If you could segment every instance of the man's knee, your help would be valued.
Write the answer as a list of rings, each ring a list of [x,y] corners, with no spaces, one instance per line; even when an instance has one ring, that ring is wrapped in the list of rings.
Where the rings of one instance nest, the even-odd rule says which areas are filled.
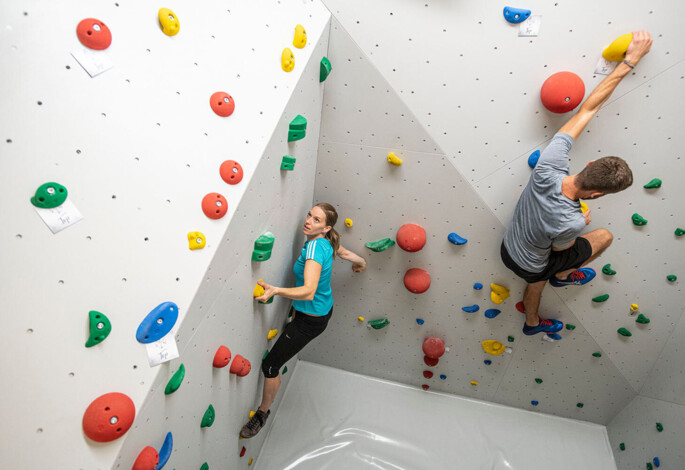
[[[613,234],[608,230],[603,228],[601,229],[597,229],[600,231],[601,239],[601,246],[604,248],[610,246],[613,241]]]

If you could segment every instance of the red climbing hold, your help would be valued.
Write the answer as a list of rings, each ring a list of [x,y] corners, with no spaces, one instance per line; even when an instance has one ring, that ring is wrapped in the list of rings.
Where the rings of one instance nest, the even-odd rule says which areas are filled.
[[[249,373],[251,369],[251,365],[249,361],[240,355],[236,355],[231,364],[230,369],[230,373],[235,374],[240,377],[244,377]]]
[[[411,292],[420,294],[426,291],[430,286],[431,280],[430,276],[427,271],[419,268],[412,268],[407,271],[404,277],[404,283],[406,288]]]
[[[429,385],[425,384],[422,385],[423,390],[427,390],[429,389]]]
[[[524,313],[525,315],[525,309],[523,301],[519,301],[515,306],[515,307],[520,313]]]
[[[226,199],[221,194],[217,193],[209,193],[203,198],[202,203],[202,209],[204,213],[208,218],[213,219],[219,219],[223,217],[227,212],[228,206]]]
[[[222,368],[226,366],[230,362],[231,356],[231,352],[226,346],[222,345],[217,349],[213,361],[213,366],[216,368]]]
[[[540,94],[541,100],[544,106],[550,111],[556,113],[565,113],[572,110],[581,103],[585,93],[585,87],[581,78],[577,75],[571,72],[559,72],[552,75],[543,83]]]
[[[112,39],[112,34],[108,27],[101,21],[93,18],[86,18],[77,24],[77,37],[83,45],[91,49],[98,50],[102,50],[106,49],[111,45]]]
[[[110,442],[124,435],[132,425],[135,417],[135,406],[133,402],[127,395],[115,392],[103,395],[97,398],[89,405],[84,414],[82,422],[83,430],[87,437],[96,442]]]
[[[445,344],[443,340],[439,338],[433,337],[429,337],[424,340],[422,347],[423,351],[426,356],[430,358],[437,359],[442,356],[445,352]]]
[[[432,378],[433,376],[433,372],[429,371],[424,371],[423,374],[424,377],[428,379]]]
[[[159,456],[157,451],[153,447],[147,446],[140,453],[135,461],[133,465],[132,470],[156,470],[157,466],[159,462]]]
[[[228,184],[234,185],[239,183],[243,178],[243,171],[242,167],[238,162],[231,160],[225,160],[220,167],[220,175],[223,180]]]
[[[424,356],[424,363],[429,366],[432,367],[436,366],[438,364],[439,360],[438,358],[433,358],[426,356]]]
[[[401,226],[397,233],[396,240],[398,245],[404,250],[410,252],[416,252],[422,249],[426,242],[426,232],[421,226],[414,224],[406,224]]]
[[[245,446],[243,446],[240,453],[240,457],[243,457],[245,455],[246,451],[246,450]]]
[[[232,97],[228,93],[224,92],[215,92],[210,98],[210,105],[213,111],[218,115],[222,117],[227,117],[231,115],[234,111],[235,107],[235,103]]]

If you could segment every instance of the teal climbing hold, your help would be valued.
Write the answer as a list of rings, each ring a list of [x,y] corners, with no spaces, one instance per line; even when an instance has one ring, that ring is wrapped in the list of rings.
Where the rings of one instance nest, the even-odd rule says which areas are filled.
[[[642,226],[647,225],[648,221],[641,216],[637,213],[636,213],[632,215],[632,221],[634,225],[638,226]]]
[[[325,81],[328,76],[331,72],[332,68],[330,61],[327,57],[324,56],[321,60],[320,65],[320,82],[321,82]]]
[[[395,241],[389,238],[385,238],[377,241],[364,243],[366,247],[375,252],[381,252],[395,245]]]
[[[166,386],[165,391],[165,395],[169,395],[173,393],[178,390],[181,385],[185,375],[185,369],[184,364],[181,364],[179,368],[169,381]]]
[[[285,155],[284,155],[282,159],[281,165],[279,169],[287,171],[292,171],[294,170],[294,166],[296,162],[296,158],[291,156]]]
[[[636,319],[635,321],[638,323],[642,324],[646,324],[650,323],[651,320],[643,315],[641,312]]]
[[[288,142],[291,142],[303,139],[306,135],[307,119],[300,115],[297,115],[291,122],[289,126],[288,137]]]
[[[48,182],[38,187],[34,195],[29,201],[36,207],[46,209],[51,209],[59,206],[63,204],[67,198],[68,192],[64,186],[54,182]]]
[[[632,333],[628,330],[627,329],[622,327],[617,330],[617,332],[621,335],[625,337],[629,337],[632,336]]]
[[[611,264],[607,264],[603,266],[602,271],[604,274],[609,275],[615,275],[616,273],[616,271],[612,269],[611,268]]]
[[[87,342],[85,343],[85,347],[89,348],[98,344],[105,340],[111,332],[111,322],[103,313],[96,311],[89,311],[89,329],[90,333]]]
[[[213,425],[215,418],[215,410],[211,404],[210,404],[205,412],[201,421],[201,428],[207,427],[211,427]]]
[[[662,184],[662,181],[658,178],[654,178],[648,183],[643,186],[644,188],[651,189],[660,188]]]

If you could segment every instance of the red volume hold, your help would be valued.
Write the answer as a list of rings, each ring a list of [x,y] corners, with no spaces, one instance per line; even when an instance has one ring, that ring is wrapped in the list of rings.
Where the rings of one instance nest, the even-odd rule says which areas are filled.
[[[82,422],[83,430],[87,437],[96,442],[110,442],[124,435],[132,425],[135,417],[135,406],[132,400],[125,394],[113,392],[101,396],[97,398],[89,405],[84,414]]]

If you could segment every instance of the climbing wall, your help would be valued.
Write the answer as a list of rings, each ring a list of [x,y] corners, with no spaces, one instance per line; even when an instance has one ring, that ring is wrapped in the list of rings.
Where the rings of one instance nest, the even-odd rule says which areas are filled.
[[[129,468],[145,445],[159,450],[167,432],[173,432],[174,446],[168,468],[198,468],[207,461],[211,468],[245,468],[259,450],[261,439],[240,443],[237,433],[259,401],[261,357],[268,346],[267,331],[282,326],[290,304],[280,299],[267,306],[252,301],[252,290],[259,277],[278,285],[292,283],[291,262],[302,241],[299,231],[305,212],[311,207],[323,85],[319,83],[319,62],[327,49],[329,12],[318,2],[283,5],[274,1],[251,6],[237,2],[208,2],[200,8],[185,2],[169,5],[180,20],[180,32],[171,38],[162,33],[158,19],[159,6],[128,2],[72,2],[68,6],[42,1],[1,5],[0,62],[4,75],[0,120],[3,170],[0,179],[7,195],[0,204],[3,215],[0,296],[5,317],[0,336],[4,349],[1,362],[6,384],[0,414],[0,467],[71,468]],[[102,445],[87,439],[81,427],[85,410],[96,397],[112,391],[129,395],[138,414],[127,436]],[[137,326],[154,307],[164,301],[174,301],[180,311],[174,334],[180,358],[150,368],[145,347],[135,340]],[[76,36],[76,24],[91,16],[104,22],[112,30],[112,45],[104,52],[114,66],[92,79],[70,54],[83,49]],[[84,219],[53,235],[29,202],[40,184],[53,181],[63,185]],[[250,361],[253,370],[243,378],[211,367],[215,352],[221,344]],[[99,310],[111,320],[112,332],[102,343],[87,349],[89,310]],[[220,192],[228,202],[228,213],[220,220],[205,217],[200,202],[209,192]],[[276,236],[272,258],[262,263],[250,262],[255,239],[268,230]],[[209,97],[216,91],[227,91],[237,103],[234,114],[219,118],[210,108]],[[238,160],[244,171],[244,181],[231,187],[220,178],[219,167],[227,159]],[[299,113],[308,119],[307,136],[299,142],[287,143],[288,125]],[[178,391],[165,396],[166,384],[183,363],[186,373]],[[292,47],[296,24],[306,27],[310,39],[304,50]],[[290,74],[281,70],[281,53],[286,46],[294,51],[296,66]],[[207,246],[190,251],[187,233],[202,231]],[[201,418],[211,403],[217,412],[213,427],[200,429]],[[298,158],[294,171],[280,171],[283,154]]]

